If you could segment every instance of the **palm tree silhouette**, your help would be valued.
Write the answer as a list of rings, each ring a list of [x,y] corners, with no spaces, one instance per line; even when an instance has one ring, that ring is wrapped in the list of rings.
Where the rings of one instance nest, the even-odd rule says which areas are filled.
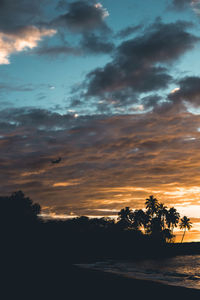
[[[150,198],[147,198],[145,203],[147,211],[148,214],[152,217],[157,213],[159,205],[158,200],[155,198],[154,197],[152,194],[151,196],[148,197]]]
[[[130,214],[132,213],[129,207],[125,207],[123,210],[122,208],[118,214],[119,217],[117,218],[120,220],[130,220]]]
[[[117,223],[123,225],[124,228],[127,228],[132,226],[133,222],[133,214],[132,210],[128,207],[125,207],[123,210],[122,208],[118,214],[118,220],[120,221]]]
[[[166,216],[166,221],[168,228],[172,230],[172,235],[173,233],[174,227],[177,227],[178,222],[179,224],[180,215],[174,207],[171,207],[168,212]]]
[[[163,203],[159,203],[158,205],[157,212],[157,217],[160,219],[161,225],[164,231],[165,227],[165,223],[167,218],[168,213],[167,206],[166,207]]]
[[[138,209],[140,210],[135,210],[133,214],[133,220],[134,226],[135,228],[139,228],[139,227],[143,226],[144,232],[146,229],[147,225],[149,221],[149,215],[145,213],[142,209]]]
[[[180,229],[184,229],[184,230],[181,242],[182,243],[187,229],[189,232],[190,228],[191,230],[192,224],[190,221],[190,219],[185,216],[181,219],[180,228]]]

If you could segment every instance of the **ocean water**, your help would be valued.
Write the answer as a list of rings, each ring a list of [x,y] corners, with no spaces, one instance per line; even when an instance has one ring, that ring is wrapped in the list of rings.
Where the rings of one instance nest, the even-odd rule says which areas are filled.
[[[102,271],[114,273],[134,278],[155,281],[170,285],[180,286],[189,288],[200,289],[200,255],[189,255],[185,256],[177,256],[172,258],[158,259],[150,259],[139,261],[118,261],[110,260],[98,262],[87,264],[79,264],[80,267],[89,268]]]

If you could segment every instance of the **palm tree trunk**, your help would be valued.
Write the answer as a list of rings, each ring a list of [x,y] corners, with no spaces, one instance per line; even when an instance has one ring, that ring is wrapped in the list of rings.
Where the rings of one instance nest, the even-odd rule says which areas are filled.
[[[182,244],[185,234],[186,230],[185,228],[182,238],[181,242]]]
[[[171,232],[172,236],[170,240],[170,243],[172,243],[173,239],[173,234],[174,226],[172,226]]]

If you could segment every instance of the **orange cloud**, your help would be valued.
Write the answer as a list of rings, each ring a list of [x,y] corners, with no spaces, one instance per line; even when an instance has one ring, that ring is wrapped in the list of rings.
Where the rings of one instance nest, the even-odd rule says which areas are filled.
[[[64,187],[78,185],[79,183],[79,181],[75,181],[77,180],[73,181],[63,182],[58,182],[53,184],[53,187]]]
[[[73,118],[66,115],[41,113],[41,111],[21,112],[11,110],[9,117],[9,122],[17,123],[16,128],[12,128],[12,136],[10,132],[10,123],[0,131],[1,137],[1,158],[0,162],[4,172],[1,178],[2,184],[1,191],[5,194],[21,189],[30,197],[44,206],[48,206],[57,214],[68,214],[72,211],[77,215],[97,215],[97,208],[99,215],[105,215],[105,209],[110,216],[109,210],[119,210],[125,206],[129,206],[134,209],[143,208],[145,199],[152,194],[168,206],[173,206],[189,217],[198,217],[200,201],[199,195],[200,141],[200,116],[188,113],[164,114],[159,115],[154,113],[148,114],[118,116],[104,118],[98,117],[92,118],[88,117]],[[52,157],[58,156],[62,157],[62,163],[55,166],[50,163]],[[39,136],[36,128],[44,128]],[[60,130],[53,130],[55,126],[59,126]],[[0,116],[3,120],[5,111]],[[54,138],[57,142],[55,147]]]

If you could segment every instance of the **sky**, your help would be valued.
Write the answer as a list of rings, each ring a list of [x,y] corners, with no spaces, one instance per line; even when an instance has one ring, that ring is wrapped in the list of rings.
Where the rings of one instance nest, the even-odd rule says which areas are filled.
[[[114,216],[122,207],[144,208],[145,199],[152,194],[159,200],[170,207],[175,206],[181,214],[191,217],[195,224],[191,235],[193,240],[200,238],[200,153],[200,0],[123,0],[82,1],[48,0],[39,1],[21,0],[0,0],[0,163],[1,195],[8,195],[17,190],[21,190],[34,201],[39,202],[44,216],[74,216],[78,215],[101,216]],[[56,164],[51,163],[60,157],[61,161]]]

